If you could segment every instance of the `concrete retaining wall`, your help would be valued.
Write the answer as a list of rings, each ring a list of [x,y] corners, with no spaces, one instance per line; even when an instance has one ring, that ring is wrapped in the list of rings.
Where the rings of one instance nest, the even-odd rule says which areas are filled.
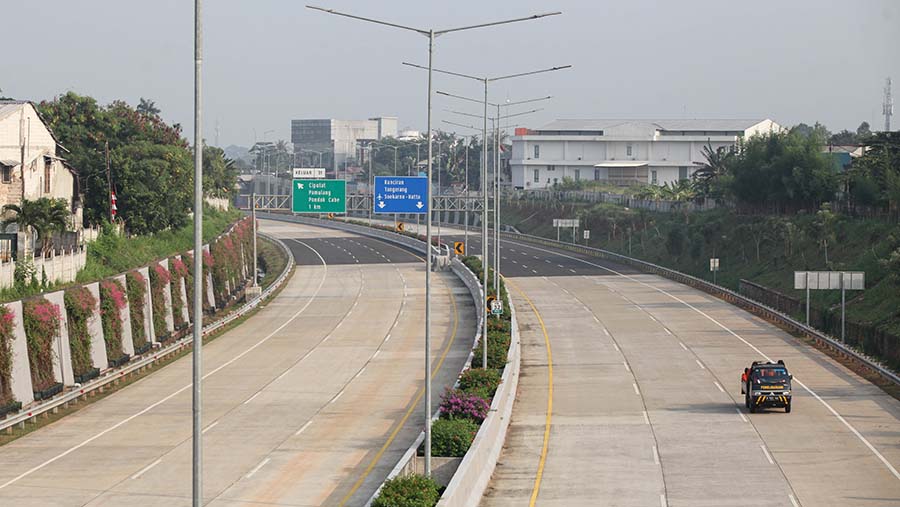
[[[93,313],[87,318],[87,326],[88,332],[91,337],[91,358],[93,366],[102,370],[107,368],[108,363],[108,359],[105,347],[105,343],[99,304],[100,299],[99,290],[99,283],[96,282],[85,286],[98,303],[95,308]]]
[[[33,402],[33,389],[31,379],[27,343],[23,323],[23,308],[21,300],[3,305],[14,314],[13,328],[12,359],[11,386],[13,397],[24,405]]]
[[[122,330],[122,351],[130,356],[134,356],[135,352],[131,327],[130,316],[130,310],[129,303],[126,296],[126,305],[118,312]],[[125,275],[124,274],[114,277],[114,280],[118,282],[127,295],[127,283]]]
[[[64,290],[43,295],[49,302],[58,306],[60,315],[59,334],[53,347],[54,353],[54,375],[57,382],[61,382],[66,385],[72,385],[74,382],[74,376],[71,359],[71,352],[68,333],[67,315],[64,302]]]

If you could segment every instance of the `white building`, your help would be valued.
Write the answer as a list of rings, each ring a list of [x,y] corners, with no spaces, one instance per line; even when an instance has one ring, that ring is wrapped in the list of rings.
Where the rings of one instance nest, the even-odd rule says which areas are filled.
[[[291,120],[291,140],[299,161],[306,160],[318,161],[321,165],[332,170],[344,167],[348,159],[356,158],[357,141],[373,141],[388,137],[398,137],[398,119],[394,117],[379,117],[365,120],[307,119]]]
[[[557,120],[537,130],[517,129],[512,141],[512,155],[510,163],[513,187],[524,189],[536,189],[550,187],[566,178],[574,180],[595,180],[623,186],[638,184],[664,184],[688,178],[705,159],[702,154],[703,147],[710,143],[713,149],[736,146],[739,139],[783,129],[770,119],[720,119],[646,120],[611,119],[607,120]]]
[[[80,202],[77,176],[74,170],[60,156],[57,150],[60,146],[32,103],[25,101],[0,101],[0,207],[7,204],[21,204],[23,199],[34,200],[41,197],[66,199],[76,217],[75,224],[80,227]]]

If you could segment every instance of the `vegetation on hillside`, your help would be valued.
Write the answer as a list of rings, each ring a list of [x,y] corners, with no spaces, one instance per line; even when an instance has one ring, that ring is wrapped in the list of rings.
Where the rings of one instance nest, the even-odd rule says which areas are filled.
[[[181,125],[167,125],[159,115],[159,110],[153,102],[143,98],[136,109],[120,100],[101,107],[93,98],[69,92],[49,101],[44,101],[36,106],[61,144],[67,149],[66,158],[78,172],[80,188],[84,195],[84,215],[86,222],[98,224],[108,219],[110,210],[109,187],[117,193],[117,218],[123,220],[128,231],[137,234],[153,233],[164,230],[181,228],[187,223],[192,204],[193,178],[193,161],[191,149],[182,135]],[[208,194],[225,196],[234,189],[237,173],[220,148],[204,147],[204,189]],[[106,157],[107,145],[110,163],[108,172]]]

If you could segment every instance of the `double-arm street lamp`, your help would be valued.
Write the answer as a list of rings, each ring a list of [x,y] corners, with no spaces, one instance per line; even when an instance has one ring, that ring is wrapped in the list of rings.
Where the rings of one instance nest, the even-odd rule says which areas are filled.
[[[432,143],[431,139],[432,125],[432,76],[434,45],[435,38],[450,33],[538,19],[549,16],[560,14],[562,12],[555,12],[539,14],[518,18],[439,30],[412,27],[370,18],[355,15],[324,8],[306,5],[308,8],[335,15],[418,33],[428,38],[427,116],[428,154],[427,179],[430,183],[432,175]],[[426,227],[426,238],[427,246],[426,250],[425,293],[425,398],[424,402],[425,410],[424,469],[426,477],[431,475],[431,379],[432,373],[430,351],[431,299],[431,288],[430,277],[432,261],[431,228],[432,216],[431,199],[429,197],[428,216]],[[486,337],[486,324],[484,332]]]
[[[566,69],[572,66],[568,65],[520,73],[492,77],[476,76],[443,70],[433,68],[429,59],[429,66],[425,67],[420,65],[404,62],[405,65],[421,69],[427,69],[429,73],[429,83],[432,71],[440,73],[482,82],[484,87],[483,112],[483,137],[486,147],[488,112],[488,97],[489,83],[497,81],[528,76]],[[482,149],[482,176],[483,208],[482,239],[483,275],[484,285],[486,291],[489,271],[488,262],[489,257],[487,229],[488,225],[487,162],[487,149]],[[487,369],[487,314],[488,310],[485,304],[482,315],[484,323],[481,337],[484,341],[483,354],[483,367]],[[494,288],[499,299],[500,293],[498,282],[499,270],[495,265]],[[495,246],[495,264],[496,264],[500,249]],[[499,196],[498,187],[495,191],[495,204]],[[498,240],[500,234],[496,233]],[[495,222],[497,216],[495,211]]]
[[[500,161],[501,129],[510,127],[500,125],[501,121],[511,118],[535,113],[543,109],[538,109],[512,114],[508,114],[508,107],[513,106],[527,104],[542,101],[550,100],[552,96],[536,98],[504,103],[488,103],[497,108],[496,116],[490,118],[495,125],[494,173],[495,178],[494,189],[495,194],[494,207],[494,245],[495,267],[493,280],[495,287],[499,287],[500,255],[500,211],[499,198],[500,176]],[[437,91],[438,94],[457,99],[479,103],[482,101],[441,91]],[[452,113],[473,117],[480,117],[473,114],[450,110],[445,110]],[[501,115],[500,110],[501,106],[506,107],[507,114]]]

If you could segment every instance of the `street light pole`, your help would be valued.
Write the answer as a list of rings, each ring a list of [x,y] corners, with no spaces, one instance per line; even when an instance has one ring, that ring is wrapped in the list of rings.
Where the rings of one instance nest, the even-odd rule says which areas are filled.
[[[553,12],[506,20],[440,30],[416,28],[341,12],[330,9],[307,5],[307,8],[335,15],[415,32],[428,38],[428,63],[427,112],[428,154],[427,180],[430,184],[432,176],[432,90],[433,58],[435,37],[449,33],[536,19],[561,14],[560,12]],[[424,471],[426,476],[431,476],[431,386],[430,319],[431,309],[430,286],[430,276],[432,260],[431,228],[432,216],[432,202],[429,194],[428,217],[426,228],[426,279],[425,324],[425,445]]]
[[[201,301],[203,272],[202,237],[203,194],[202,181],[202,146],[201,111],[202,89],[201,83],[202,73],[202,0],[195,0],[194,37],[195,60],[194,73],[194,235],[194,274],[193,283],[194,287],[193,298],[194,311],[192,356],[192,507],[201,507],[203,503],[202,498],[202,435],[201,420],[202,398],[201,384],[202,320],[203,310]]]

